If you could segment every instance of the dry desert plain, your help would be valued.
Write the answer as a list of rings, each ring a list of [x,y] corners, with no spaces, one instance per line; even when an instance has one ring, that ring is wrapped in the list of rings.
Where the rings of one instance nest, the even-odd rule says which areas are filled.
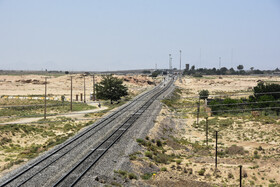
[[[242,165],[243,186],[280,186],[280,118],[276,114],[264,116],[264,112],[259,116],[254,117],[250,112],[241,112],[236,114],[228,113],[219,114],[208,117],[209,129],[209,146],[206,146],[205,115],[200,115],[199,125],[197,125],[196,104],[199,91],[203,89],[208,89],[211,95],[215,95],[222,98],[227,96],[233,98],[247,97],[252,94],[252,88],[258,84],[259,80],[269,83],[280,84],[280,77],[262,76],[264,77],[248,76],[205,76],[201,78],[185,77],[176,81],[177,90],[175,90],[177,97],[173,98],[171,102],[167,100],[155,122],[155,124],[145,139],[137,140],[144,149],[141,153],[136,153],[131,157],[136,171],[141,171],[146,165],[155,166],[158,168],[152,175],[147,174],[143,177],[150,178],[147,183],[156,186],[239,186],[239,166]],[[218,170],[215,170],[215,131],[218,130]],[[201,112],[205,109],[201,100]]]
[[[101,118],[105,114],[129,100],[138,94],[146,90],[154,87],[154,85],[160,82],[160,78],[156,79],[143,75],[129,76],[116,76],[123,79],[125,84],[128,88],[129,95],[120,102],[112,105],[105,101],[101,101],[102,106],[99,110],[98,105],[99,101],[93,103],[90,99],[90,93],[93,89],[93,81],[92,76],[85,76],[86,88],[86,97],[87,105],[80,101],[80,96],[78,102],[74,102],[73,107],[73,112],[70,113],[69,101],[64,102],[51,100],[52,97],[60,99],[63,95],[68,101],[70,97],[70,75],[62,75],[48,76],[47,83],[47,92],[49,99],[47,103],[55,106],[47,107],[47,120],[43,120],[43,116],[44,110],[42,106],[37,107],[33,105],[43,105],[44,101],[41,99],[44,95],[45,89],[44,81],[46,76],[38,75],[0,75],[0,154],[0,166],[1,176],[31,159],[54,146],[61,143],[85,127],[91,124],[96,120]],[[75,99],[75,95],[79,95],[84,92],[84,78],[82,74],[73,74],[73,99]],[[95,79],[96,84],[101,80],[101,76],[97,75]],[[19,105],[32,105],[27,107],[15,107]],[[12,105],[14,108],[3,108]]]
[[[205,116],[201,114],[199,124],[196,124],[196,107],[188,107],[196,105],[198,92],[203,89],[209,90],[210,94],[220,97],[227,95],[233,98],[248,97],[252,93],[252,88],[257,85],[259,80],[269,83],[280,83],[280,78],[271,76],[205,76],[201,78],[183,77],[180,82],[179,78],[174,84],[178,87],[175,91],[176,98],[166,98],[163,102],[163,107],[152,128],[144,139],[136,139],[142,150],[128,155],[133,166],[133,171],[138,177],[137,183],[132,182],[129,184],[143,184],[155,186],[239,186],[239,165],[243,165],[243,186],[280,186],[280,118],[275,115],[262,115],[255,117],[249,112],[234,114],[229,113],[209,116],[209,146],[205,146]],[[1,126],[1,140],[0,159],[2,174],[14,168],[69,137],[108,111],[108,110],[98,113],[88,114],[83,117],[87,120],[80,121],[70,117],[50,118],[47,123],[40,122],[29,124],[5,125]],[[44,84],[26,83],[17,80],[43,80],[42,76],[34,75],[26,75],[24,76],[10,76],[0,77],[1,95],[35,95],[44,93]],[[151,82],[155,81],[147,76],[123,77],[131,95],[135,95],[153,86]],[[64,95],[69,97],[69,75],[49,78],[49,92],[59,96]],[[74,84],[74,94],[83,93],[83,77],[76,74]],[[219,130],[218,143],[218,170],[215,170],[215,139],[214,130]],[[92,78],[88,77],[87,91],[92,89]],[[201,100],[201,111],[203,111],[203,104]],[[121,171],[121,175],[127,172]]]

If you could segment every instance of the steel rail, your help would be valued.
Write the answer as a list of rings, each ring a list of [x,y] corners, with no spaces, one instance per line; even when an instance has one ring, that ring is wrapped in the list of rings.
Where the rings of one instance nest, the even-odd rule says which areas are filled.
[[[79,177],[74,178],[74,182],[73,180],[70,185],[69,184],[69,182],[67,182],[67,186],[73,186],[77,183],[98,160],[116,143],[119,139],[134,123],[146,110],[154,101],[155,99],[168,89],[171,85],[173,81],[170,81],[168,85],[164,88],[154,95],[146,102],[133,114],[119,127],[108,137],[95,148],[93,149],[82,159],[64,175],[52,186],[55,187],[59,185],[66,180],[73,173],[74,173],[76,169],[84,163],[87,165],[86,169],[81,172],[75,174]],[[87,159],[89,159],[93,154],[97,152],[97,151],[101,151],[101,152],[94,160],[89,163],[86,163]],[[115,135],[118,135],[118,137],[108,142],[112,142],[104,149],[98,149],[101,147],[105,144]],[[117,134],[120,130],[121,131],[120,135]]]
[[[117,116],[118,118],[117,113],[120,116],[125,109],[130,108],[137,102],[139,98],[143,98],[150,94],[159,89],[159,86],[158,86],[151,90],[150,90],[143,94],[137,97],[137,98],[113,113],[109,114],[109,116],[100,121],[96,122],[97,123],[96,125],[89,128],[79,134],[75,137],[71,139],[66,143],[62,145],[58,148],[52,152],[50,154],[35,162],[12,177],[3,182],[0,186],[1,187],[5,186],[13,181],[36,166],[44,161],[54,155],[58,152],[65,148],[69,145],[85,135],[86,134],[100,125],[101,125],[108,120],[109,120],[106,125],[113,121],[116,117],[114,119],[113,116]],[[34,177],[33,175],[32,179]],[[24,181],[23,185],[25,183]]]
[[[62,154],[60,156],[53,160],[48,164],[40,169],[34,174],[29,177],[19,184],[16,186],[20,186],[24,184],[30,180],[38,174],[47,168],[55,162],[61,158],[74,149],[74,148],[82,143],[87,140],[90,136],[94,135],[94,134],[99,131],[95,131],[94,133],[93,133],[88,137],[77,144],[76,143],[75,147],[70,148],[69,150]],[[99,129],[98,130],[100,130],[102,128],[103,128],[109,124],[114,120],[121,115],[120,113],[120,115],[114,118],[108,118],[106,119],[111,119],[109,121],[102,125],[105,125],[103,126]],[[149,94],[153,92],[148,92],[150,93],[146,93]],[[98,125],[94,126],[97,127],[97,126]],[[130,110],[125,110],[128,111]]]

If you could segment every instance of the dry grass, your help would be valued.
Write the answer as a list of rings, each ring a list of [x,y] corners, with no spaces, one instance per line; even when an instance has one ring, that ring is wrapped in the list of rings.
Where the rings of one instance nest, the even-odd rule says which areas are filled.
[[[159,139],[164,138],[165,143],[162,148],[167,158],[170,155],[176,155],[180,162],[176,163],[176,159],[166,162],[159,163],[155,161],[156,156],[154,152],[149,160],[155,163],[161,168],[167,168],[159,172],[158,171],[153,183],[164,181],[171,182],[180,186],[178,181],[195,181],[208,183],[212,186],[219,185],[238,185],[239,173],[239,165],[243,165],[243,182],[244,186],[276,186],[280,184],[280,157],[279,153],[280,141],[280,120],[277,116],[269,114],[269,116],[262,115],[258,117],[252,117],[251,113],[231,114],[226,114],[209,117],[209,146],[206,146],[205,137],[205,121],[202,115],[198,126],[196,123],[196,115],[192,114],[188,114],[188,112],[196,112],[196,108],[186,108],[186,103],[191,104],[195,104],[196,100],[193,98],[185,98],[190,96],[194,96],[202,89],[209,89],[210,94],[217,93],[228,93],[247,92],[252,87],[257,85],[257,80],[264,80],[279,81],[279,77],[251,77],[227,76],[220,79],[214,76],[206,79],[189,78],[183,79],[183,83],[175,82],[181,91],[180,97],[165,105],[156,121],[155,125],[148,135],[150,139]],[[215,173],[215,131],[219,130],[218,143],[218,167],[219,171]],[[176,118],[172,118],[168,115],[171,111],[176,114]]]

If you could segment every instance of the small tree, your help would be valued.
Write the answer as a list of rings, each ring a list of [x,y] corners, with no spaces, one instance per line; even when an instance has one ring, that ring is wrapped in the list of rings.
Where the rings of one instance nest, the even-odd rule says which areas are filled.
[[[113,75],[106,75],[102,76],[102,79],[99,84],[96,84],[96,95],[98,99],[109,99],[111,102],[111,104],[115,101],[119,100],[122,96],[124,96],[128,95],[127,89],[128,88],[123,85],[123,80],[112,76]]]
[[[244,68],[244,66],[242,65],[238,65],[237,68],[239,71],[243,70]]]
[[[257,86],[253,88],[254,92],[254,98],[255,96],[256,100],[258,100],[260,96],[266,95],[270,95],[274,97],[275,101],[276,100],[280,99],[280,85],[278,84],[266,84],[263,82],[259,82]],[[268,94],[265,94],[266,93]]]
[[[230,70],[229,68],[230,74],[235,74],[235,72],[234,68],[230,68]]]
[[[157,77],[160,73],[160,71],[154,71],[151,76],[153,77]]]
[[[148,70],[143,70],[142,73],[145,74],[150,74],[152,72]]]
[[[280,112],[279,105],[280,104],[276,102],[272,102],[275,100],[279,100],[280,98],[280,85],[278,84],[265,84],[264,82],[260,82],[255,88],[254,86],[254,96],[250,97],[251,100],[260,102],[269,101],[271,102],[259,104],[257,107],[263,108],[264,107],[276,107],[272,110],[275,110],[278,116]]]
[[[224,75],[225,75],[228,70],[226,67],[222,67],[220,70],[221,74]]]
[[[199,99],[203,99],[203,100],[207,99],[209,95],[209,91],[207,90],[201,90],[199,93]]]

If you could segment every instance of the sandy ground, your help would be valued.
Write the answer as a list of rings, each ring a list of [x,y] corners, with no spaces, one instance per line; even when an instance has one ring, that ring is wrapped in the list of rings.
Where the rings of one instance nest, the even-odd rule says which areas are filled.
[[[98,104],[99,103],[93,102],[87,104],[98,107],[96,108],[96,109],[80,111],[71,112],[47,117],[49,119],[60,117],[64,117],[77,118],[80,120],[82,120],[84,118],[85,114],[93,113],[98,112],[104,110],[105,110],[109,107],[103,106],[102,105],[99,109]],[[18,120],[2,123],[0,123],[0,125],[18,124],[26,124],[30,123],[37,122],[37,121],[42,119],[42,117],[39,118],[37,117],[33,118],[26,118],[16,119]]]
[[[44,95],[45,91],[45,84],[44,86],[45,77],[40,75],[0,75],[0,96],[6,95],[11,96],[15,96],[40,95]],[[47,80],[48,83],[47,88],[47,94],[50,94],[54,96],[60,96],[64,95],[68,100],[70,97],[70,91],[71,87],[70,75],[66,75],[57,77],[53,76],[49,76]],[[153,86],[160,81],[147,76],[137,75],[139,76],[116,76],[116,77],[124,79],[124,83],[128,88],[131,93],[137,94],[148,88]],[[73,76],[73,99],[76,99],[76,95],[78,95],[80,100],[80,94],[84,92],[84,79],[83,75],[76,74],[71,76]],[[86,100],[90,100],[90,95],[93,91],[93,80],[92,76],[85,76],[86,88]],[[95,76],[95,82],[97,83],[101,81],[101,76]]]
[[[250,116],[245,117],[235,117],[231,118],[223,117],[218,117],[218,120],[233,120],[233,124],[229,125],[229,127],[219,132],[219,146],[218,151],[223,152],[230,146],[235,145],[243,147],[246,152],[245,155],[231,155],[222,158],[218,158],[218,167],[219,171],[215,174],[215,159],[214,155],[215,137],[209,133],[209,144],[212,148],[210,155],[206,152],[193,153],[193,146],[185,146],[180,148],[180,146],[165,145],[166,153],[169,154],[181,155],[181,163],[157,164],[158,168],[165,167],[168,171],[160,171],[147,183],[157,186],[202,186],[208,184],[222,186],[230,186],[228,185],[238,186],[239,172],[239,165],[243,165],[243,180],[244,186],[257,186],[261,185],[266,186],[270,184],[280,184],[280,160],[279,156],[280,152],[280,117],[274,121],[266,118],[253,120]],[[200,78],[184,77],[181,82],[176,80],[176,86],[182,89],[182,98],[181,102],[195,102],[199,91],[205,89],[209,90],[210,95],[223,94],[241,94],[235,97],[248,97],[245,92],[252,94],[253,87],[257,85],[260,80],[269,83],[280,83],[280,77],[229,76],[207,76]],[[193,124],[196,122],[196,115],[187,114],[181,113],[186,117],[181,118],[179,114],[164,106],[155,122],[154,127],[149,131],[148,136],[151,139],[165,139],[169,136],[173,136],[179,139],[183,138],[193,143],[197,142],[201,145],[205,145],[205,130],[203,125],[202,128],[195,128]],[[254,158],[254,151],[257,151],[261,158]],[[205,174],[201,175],[198,174],[202,168],[205,168]],[[186,109],[188,113],[196,109]],[[138,161],[134,161],[137,168]],[[213,119],[216,117],[211,117],[208,119]],[[194,183],[196,182],[205,182],[203,183]],[[191,170],[192,174],[188,171]]]
[[[1,147],[0,154],[0,168],[3,169],[8,164],[18,159],[17,157],[19,153],[16,148],[13,148],[14,145],[18,146],[22,149],[23,148],[29,149],[30,146],[35,145],[44,145],[54,137],[38,133],[36,130],[27,136],[25,132],[21,131],[17,133],[8,130],[0,135],[1,140],[9,140],[10,142],[2,142],[7,148]],[[4,95],[7,96],[20,96],[43,95],[45,90],[44,77],[40,75],[24,75],[20,76],[16,75],[0,75],[0,97]],[[55,125],[59,128],[59,130],[51,129],[44,129],[44,133],[51,133],[57,136],[71,134],[72,130],[65,132],[63,129],[65,125],[70,124],[75,129],[93,120],[99,119],[103,113],[97,113],[100,111],[105,110],[108,108],[103,106],[92,110],[78,111],[61,114],[47,117],[47,119],[54,122],[62,117],[66,117],[69,120]],[[124,80],[124,84],[128,87],[128,92],[132,97],[155,86],[160,80],[160,78],[156,79],[146,76],[139,75],[135,76],[116,76]],[[67,98],[70,98],[70,75],[65,75],[61,76],[48,76],[47,92],[50,96],[59,97],[63,95]],[[40,126],[39,120],[43,119],[42,118],[24,118],[13,121],[6,122],[1,124],[1,127],[5,128],[9,125],[14,124],[25,124],[32,127]],[[80,100],[80,94],[84,92],[84,77],[77,74],[73,76],[73,100],[77,94]],[[88,104],[98,106],[98,102],[91,102],[89,96],[93,89],[93,80],[91,76],[87,76],[85,79],[86,85],[86,99]],[[15,164],[11,167],[2,171],[1,175],[6,172],[19,166],[22,162]],[[101,76],[95,76],[95,82],[97,83],[101,81]],[[23,162],[28,160],[24,159]]]
[[[209,90],[211,96],[212,95],[226,93],[234,93],[238,92],[242,95],[242,92],[251,92],[253,88],[253,87],[257,86],[258,82],[262,81],[270,83],[280,83],[280,77],[278,76],[265,76],[261,77],[255,76],[205,76],[201,78],[193,78],[191,77],[182,79],[182,82],[178,81],[176,83],[177,86],[189,91],[188,96],[197,95],[200,91],[204,89]]]

